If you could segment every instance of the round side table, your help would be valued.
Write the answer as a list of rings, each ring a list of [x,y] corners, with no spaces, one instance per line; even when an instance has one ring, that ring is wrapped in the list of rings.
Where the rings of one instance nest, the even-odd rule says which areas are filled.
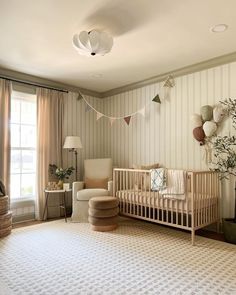
[[[46,210],[48,211],[48,199],[50,194],[54,194],[56,193],[63,194],[63,200],[62,198],[63,202],[59,205],[61,206],[59,207],[64,209],[65,222],[67,222],[66,205],[66,194],[73,191],[71,190],[73,189],[64,190],[66,189],[56,190],[49,190],[45,189],[44,191],[46,199],[43,215],[43,220],[45,216]]]

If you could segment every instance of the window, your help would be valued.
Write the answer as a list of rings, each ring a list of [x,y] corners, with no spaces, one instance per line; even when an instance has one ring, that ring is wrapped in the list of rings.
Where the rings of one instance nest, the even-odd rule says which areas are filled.
[[[34,199],[36,190],[36,96],[13,91],[11,101],[11,125],[10,123],[11,131],[11,172],[10,183],[11,199],[13,200]]]

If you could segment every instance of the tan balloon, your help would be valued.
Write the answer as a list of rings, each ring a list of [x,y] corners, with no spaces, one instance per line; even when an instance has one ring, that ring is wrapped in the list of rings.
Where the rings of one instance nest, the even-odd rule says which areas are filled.
[[[191,121],[193,124],[193,126],[194,128],[202,126],[202,122],[201,115],[197,114],[193,114],[191,117]]]
[[[217,130],[217,126],[215,122],[210,121],[206,121],[203,125],[203,129],[206,136],[209,137],[213,136],[214,134]]]

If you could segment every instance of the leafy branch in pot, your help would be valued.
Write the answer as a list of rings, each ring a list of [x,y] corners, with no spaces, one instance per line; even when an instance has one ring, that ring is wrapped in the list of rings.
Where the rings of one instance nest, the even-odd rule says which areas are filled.
[[[228,98],[230,99],[226,99],[226,100],[221,102],[221,104],[225,105],[227,108],[228,114],[231,118],[232,120],[234,129],[236,129],[236,99],[234,99]]]
[[[216,159],[216,162],[212,163],[216,166],[213,170],[218,172],[221,173],[222,178],[228,178],[230,174],[231,175],[236,176],[236,137],[234,136],[217,136],[213,142],[213,145],[214,155]]]
[[[60,180],[69,179],[69,177],[73,172],[74,168],[73,167],[69,167],[65,169],[61,168],[57,168],[55,172],[55,174],[58,178]]]
[[[69,179],[69,176],[74,172],[72,171],[76,169],[72,167],[65,168],[67,169],[59,168],[57,165],[53,164],[49,164],[49,171],[50,175],[54,175],[60,180]]]
[[[212,143],[215,160],[214,161],[211,170],[219,172],[222,178],[228,179],[230,175],[236,176],[236,135],[220,136],[218,135],[213,139]],[[236,132],[236,99],[229,98],[221,102],[222,105],[226,107],[229,116],[232,120],[232,126]],[[236,194],[235,197],[235,203],[234,222],[236,222]]]

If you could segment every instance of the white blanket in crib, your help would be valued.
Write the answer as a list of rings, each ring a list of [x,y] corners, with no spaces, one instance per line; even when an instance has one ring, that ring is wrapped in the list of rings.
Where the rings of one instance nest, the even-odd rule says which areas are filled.
[[[187,179],[187,172],[183,170],[174,170],[168,169],[167,174],[167,187],[164,189],[159,191],[159,192],[163,197],[168,198],[175,199],[184,200],[186,196],[185,195],[186,191]]]

